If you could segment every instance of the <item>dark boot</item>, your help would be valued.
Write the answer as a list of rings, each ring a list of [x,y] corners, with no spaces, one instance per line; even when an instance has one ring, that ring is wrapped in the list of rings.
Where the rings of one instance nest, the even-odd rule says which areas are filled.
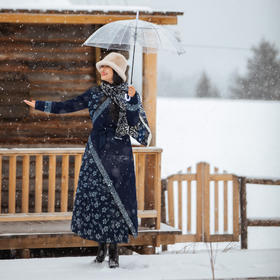
[[[109,246],[109,266],[110,268],[114,268],[119,267],[119,262],[118,247],[117,243],[110,243]]]
[[[98,251],[97,252],[97,256],[95,260],[93,261],[95,262],[102,263],[104,260],[107,254],[107,244],[105,243],[99,243]]]

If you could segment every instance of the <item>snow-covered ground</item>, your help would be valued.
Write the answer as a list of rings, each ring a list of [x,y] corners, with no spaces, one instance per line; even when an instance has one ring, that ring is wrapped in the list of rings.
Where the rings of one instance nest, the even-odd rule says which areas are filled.
[[[120,256],[120,268],[116,269],[109,269],[107,260],[101,264],[97,264],[93,263],[94,257],[75,257],[14,260],[4,260],[0,261],[0,272],[1,279],[10,280],[22,279],[35,280],[63,279],[72,280],[83,279],[81,280],[103,279],[105,280],[110,279],[114,280],[119,279],[123,280],[127,279],[131,280],[166,279],[212,279],[208,252],[200,252],[193,254],[176,254],[154,255],[142,255]],[[234,278],[280,276],[280,250],[237,250],[239,251],[219,252],[216,256],[215,274],[216,278]]]

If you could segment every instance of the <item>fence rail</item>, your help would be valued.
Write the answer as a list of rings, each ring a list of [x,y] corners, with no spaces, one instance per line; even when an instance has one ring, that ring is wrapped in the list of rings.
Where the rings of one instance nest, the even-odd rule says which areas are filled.
[[[280,218],[276,218],[272,219],[270,218],[260,219],[252,218],[248,219],[247,216],[247,184],[270,185],[280,185],[280,179],[257,178],[241,177],[239,177],[241,182],[240,187],[240,198],[241,220],[241,248],[243,249],[247,249],[248,247],[248,227],[251,226],[258,226],[262,227],[271,226],[280,226]]]
[[[79,174],[84,148],[65,148],[61,149],[41,148],[35,149],[0,149],[0,222],[7,221],[64,220],[71,219],[75,195],[77,187]],[[147,148],[137,147],[133,147],[133,153],[135,164],[136,184],[138,207],[138,214],[139,218],[151,218],[156,219],[156,228],[160,228],[160,165],[162,149],[153,147]],[[153,190],[153,207],[147,208],[145,204],[145,192],[147,182],[149,182],[149,189]],[[147,161],[153,168],[147,167]],[[153,180],[148,180],[151,176]]]

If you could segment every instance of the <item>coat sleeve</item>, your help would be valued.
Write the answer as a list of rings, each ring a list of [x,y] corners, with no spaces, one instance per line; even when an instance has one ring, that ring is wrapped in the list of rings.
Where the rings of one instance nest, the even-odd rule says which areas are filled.
[[[35,103],[35,109],[38,110],[48,113],[53,113],[58,114],[69,113],[81,110],[88,108],[88,105],[91,89],[88,89],[87,91],[80,95],[72,99],[67,100],[63,102],[45,101],[41,101],[37,100]]]
[[[128,124],[129,126],[133,126],[137,124],[139,120],[139,112],[141,101],[140,96],[138,92],[136,92],[134,96],[128,101],[127,100],[126,113]]]

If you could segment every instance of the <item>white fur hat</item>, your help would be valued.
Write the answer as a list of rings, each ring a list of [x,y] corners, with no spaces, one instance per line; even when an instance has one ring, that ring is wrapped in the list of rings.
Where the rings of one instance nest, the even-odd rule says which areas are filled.
[[[100,61],[96,63],[96,67],[99,72],[102,65],[103,67],[104,65],[109,66],[124,80],[122,81],[126,81],[126,77],[125,72],[128,64],[126,59],[122,54],[114,52],[111,52]]]

